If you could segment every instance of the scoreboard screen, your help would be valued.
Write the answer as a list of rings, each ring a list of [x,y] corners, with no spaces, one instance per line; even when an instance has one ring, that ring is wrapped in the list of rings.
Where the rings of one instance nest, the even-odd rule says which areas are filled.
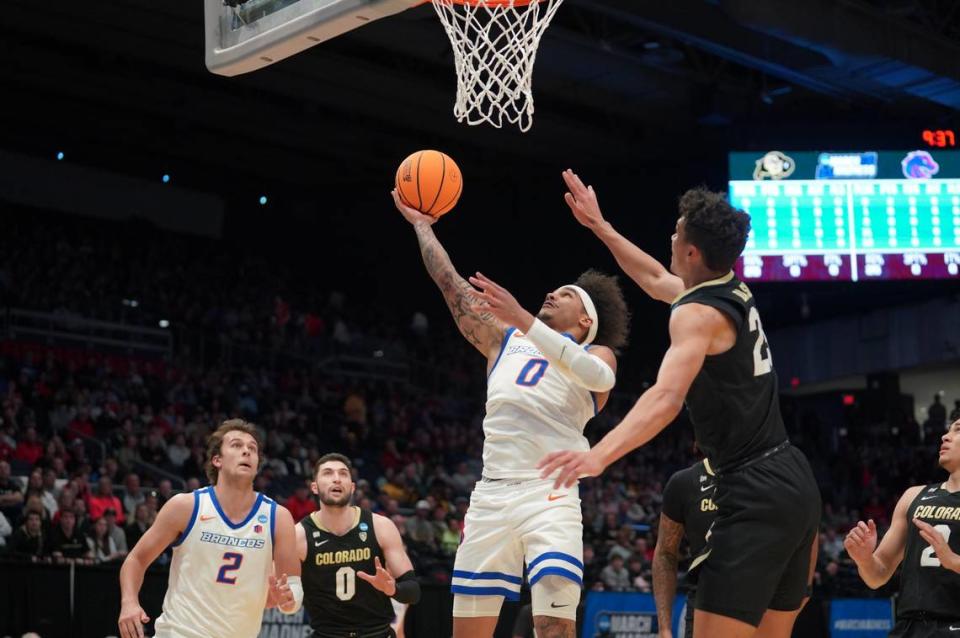
[[[731,152],[729,192],[730,202],[751,216],[751,229],[746,248],[735,269],[744,281],[928,279],[960,278],[960,151],[916,150],[912,151],[825,152]]]

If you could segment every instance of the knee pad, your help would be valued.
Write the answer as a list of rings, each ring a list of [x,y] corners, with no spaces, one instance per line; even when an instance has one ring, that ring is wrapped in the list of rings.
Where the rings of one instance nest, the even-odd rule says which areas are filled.
[[[531,587],[532,597],[532,612],[534,616],[547,616],[575,620],[582,592],[580,585],[565,577],[551,574],[542,577]]]
[[[453,617],[498,617],[502,606],[504,596],[480,595],[481,596],[454,594]]]

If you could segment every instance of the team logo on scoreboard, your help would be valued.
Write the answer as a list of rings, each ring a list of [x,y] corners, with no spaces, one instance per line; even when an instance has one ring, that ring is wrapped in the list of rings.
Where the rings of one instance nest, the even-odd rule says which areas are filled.
[[[753,179],[758,181],[768,178],[774,180],[779,180],[787,178],[794,172],[796,165],[792,158],[779,151],[772,151],[767,153],[761,158],[756,161],[755,167],[753,175]]]
[[[816,180],[843,179],[876,179],[878,172],[878,152],[860,152],[858,153],[819,153],[815,176]]]
[[[901,162],[902,171],[904,176],[909,179],[928,179],[935,175],[939,172],[940,168],[929,152],[921,150],[916,150],[907,154]]]

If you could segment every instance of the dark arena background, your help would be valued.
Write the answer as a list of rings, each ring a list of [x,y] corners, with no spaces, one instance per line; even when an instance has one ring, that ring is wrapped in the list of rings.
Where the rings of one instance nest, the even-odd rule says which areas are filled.
[[[414,234],[389,197],[399,161],[418,149],[438,148],[457,160],[465,183],[458,206],[433,227],[461,274],[481,271],[509,288],[527,309],[539,308],[544,294],[592,267],[620,275],[634,319],[610,404],[585,430],[592,444],[612,428],[653,382],[668,342],[669,306],[648,299],[566,206],[561,171],[570,167],[595,188],[606,218],[640,247],[667,264],[680,194],[696,185],[724,192],[753,218],[753,234],[736,270],[754,292],[774,356],[786,429],[811,462],[824,502],[813,595],[796,624],[793,636],[887,636],[897,604],[898,576],[876,591],[865,587],[842,542],[856,521],[874,518],[882,534],[904,489],[944,478],[936,457],[944,427],[960,416],[960,9],[944,0],[565,0],[540,42],[533,79],[536,111],[530,131],[460,124],[452,112],[457,83],[450,44],[431,6],[412,7],[245,74],[218,76],[205,66],[204,8],[200,2],[4,0],[0,16],[0,636],[118,636],[119,565],[169,497],[204,485],[205,437],[225,418],[243,417],[263,430],[266,462],[255,485],[301,518],[318,506],[307,489],[317,457],[341,451],[355,464],[356,502],[396,522],[422,585],[423,600],[407,610],[402,630],[407,638],[451,636],[451,571],[469,496],[481,472],[485,387],[484,360],[458,334],[441,295],[425,271]],[[657,636],[651,570],[665,481],[697,459],[689,418],[683,413],[655,440],[581,486],[586,551],[578,637]],[[152,619],[160,615],[170,556],[168,551],[148,570],[140,602]],[[89,540],[68,558],[47,544],[68,508]],[[306,636],[303,618],[267,611],[261,636]],[[506,602],[496,637],[532,636],[518,612],[530,597],[526,586],[520,603]],[[26,520],[39,511],[41,541]],[[681,557],[680,614],[688,557]],[[607,569],[618,555],[628,573]]]

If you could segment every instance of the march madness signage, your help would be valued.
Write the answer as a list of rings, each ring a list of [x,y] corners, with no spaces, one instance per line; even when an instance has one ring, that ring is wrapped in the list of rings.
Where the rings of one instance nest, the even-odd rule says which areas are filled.
[[[303,608],[290,615],[284,614],[275,608],[265,609],[260,632],[257,638],[305,638],[310,635],[311,631]]]
[[[638,593],[588,592],[582,634],[582,638],[657,638],[659,631],[655,604],[653,595]],[[679,596],[675,602],[673,614],[674,635],[682,635],[678,624],[684,610],[685,596]]]
[[[890,599],[836,599],[830,602],[830,632],[831,638],[885,638],[893,627],[893,607]]]

